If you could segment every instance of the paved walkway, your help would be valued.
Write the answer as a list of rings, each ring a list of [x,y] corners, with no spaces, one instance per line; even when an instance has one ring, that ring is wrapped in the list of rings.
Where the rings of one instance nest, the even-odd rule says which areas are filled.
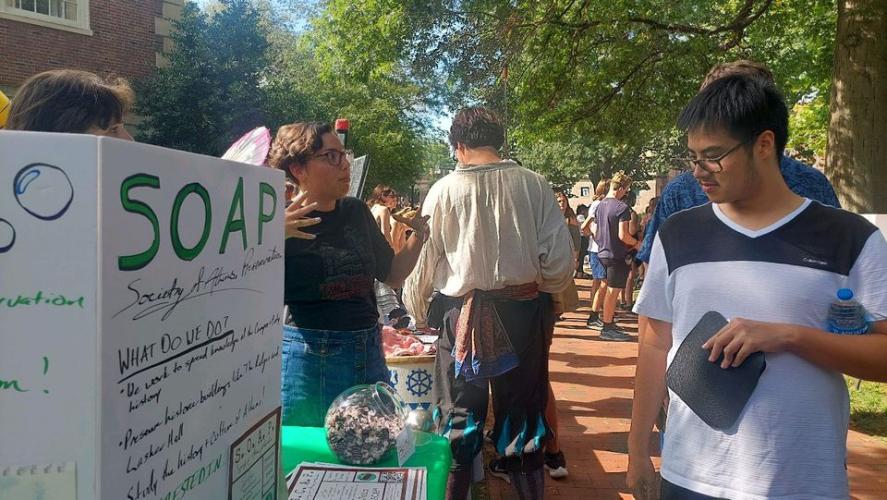
[[[562,447],[568,462],[569,478],[557,481],[547,478],[546,499],[571,499],[580,500],[632,498],[624,484],[627,461],[627,445],[637,350],[637,342],[616,343],[597,340],[597,331],[588,329],[585,324],[588,311],[589,281],[577,280],[580,289],[581,309],[575,313],[568,313],[557,326],[550,359],[551,378],[558,405]],[[849,471],[853,499],[861,500],[887,499],[887,442],[852,431],[849,438]],[[508,484],[487,474],[486,487],[489,500],[510,500],[514,497]],[[622,312],[616,319],[627,332],[636,334],[637,324],[634,315]]]

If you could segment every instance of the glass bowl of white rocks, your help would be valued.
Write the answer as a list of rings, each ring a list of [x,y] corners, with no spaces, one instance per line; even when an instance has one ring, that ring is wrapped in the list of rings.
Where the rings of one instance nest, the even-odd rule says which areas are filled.
[[[367,465],[376,463],[395,447],[395,440],[407,425],[408,408],[392,387],[382,382],[373,384],[353,386],[339,395],[330,406],[326,415],[325,426],[329,447],[343,463],[358,465]]]

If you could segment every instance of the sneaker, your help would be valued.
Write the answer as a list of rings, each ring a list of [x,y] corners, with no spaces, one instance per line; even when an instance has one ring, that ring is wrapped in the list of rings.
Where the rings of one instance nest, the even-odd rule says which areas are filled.
[[[490,473],[494,476],[499,478],[510,484],[511,484],[511,479],[509,474],[505,466],[504,459],[501,457],[497,457],[490,461],[489,466]]]
[[[610,323],[604,325],[601,330],[600,337],[602,340],[623,342],[632,340],[632,337],[624,332],[615,325],[615,323]]]
[[[586,323],[589,328],[603,328],[603,323],[599,316],[599,314],[593,311],[588,318]]]
[[[567,477],[569,473],[567,469],[564,455],[562,451],[555,454],[551,454],[545,453],[544,458],[544,466],[549,472],[550,477],[554,479],[559,479]]]

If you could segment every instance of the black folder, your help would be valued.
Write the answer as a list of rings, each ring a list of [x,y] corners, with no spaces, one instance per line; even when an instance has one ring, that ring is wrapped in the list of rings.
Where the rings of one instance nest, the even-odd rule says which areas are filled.
[[[687,336],[679,347],[667,372],[667,386],[702,420],[713,429],[724,430],[731,428],[738,419],[756,387],[759,379],[766,366],[764,352],[752,353],[740,366],[723,369],[719,366],[723,360],[723,353],[714,363],[708,360],[710,351],[700,347],[708,340],[729,323],[720,313],[710,311],[705,314]]]

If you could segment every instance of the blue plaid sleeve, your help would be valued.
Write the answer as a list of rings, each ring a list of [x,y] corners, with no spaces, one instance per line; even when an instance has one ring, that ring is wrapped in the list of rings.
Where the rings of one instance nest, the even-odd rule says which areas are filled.
[[[783,155],[780,164],[780,169],[788,187],[798,195],[817,201],[825,205],[841,208],[840,203],[831,184],[823,173],[792,158]]]
[[[638,260],[649,263],[653,243],[658,229],[672,214],[707,203],[708,199],[695,179],[690,172],[685,172],[672,179],[663,190],[656,208],[646,228],[643,242],[637,256]]]

